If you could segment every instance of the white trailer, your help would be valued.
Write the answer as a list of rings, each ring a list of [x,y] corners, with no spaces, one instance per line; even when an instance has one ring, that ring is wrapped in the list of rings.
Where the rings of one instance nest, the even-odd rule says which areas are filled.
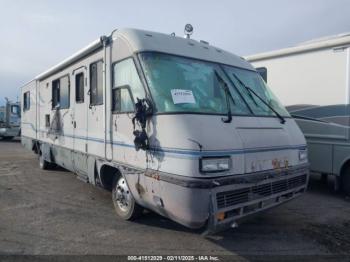
[[[12,102],[7,99],[6,98],[6,103],[5,105],[0,107],[0,138],[7,140],[12,139],[15,137],[20,135],[20,115],[21,111],[19,102]]]
[[[268,84],[281,100],[291,114],[297,118],[297,122],[306,137],[308,144],[310,167],[312,171],[328,174],[336,175],[337,179],[336,187],[341,186],[346,193],[350,194],[350,139],[349,135],[350,117],[350,34],[342,34],[335,36],[327,37],[306,42],[294,47],[253,55],[246,57],[266,78]]]
[[[124,219],[135,219],[144,207],[191,228],[208,227],[208,233],[229,227],[244,216],[261,211],[297,197],[306,190],[308,179],[308,162],[306,156],[306,142],[294,120],[266,87],[260,76],[248,62],[241,58],[202,41],[135,29],[116,30],[108,37],[104,36],[56,66],[41,74],[22,88],[23,109],[22,124],[22,142],[25,147],[38,153],[41,168],[49,168],[54,163],[74,172],[82,179],[94,185],[100,185],[112,191],[112,198],[117,214]]]

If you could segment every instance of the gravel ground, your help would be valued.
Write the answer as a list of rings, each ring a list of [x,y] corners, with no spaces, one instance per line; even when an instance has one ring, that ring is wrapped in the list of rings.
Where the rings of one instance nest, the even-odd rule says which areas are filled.
[[[326,184],[322,183],[318,176],[312,175],[308,192],[302,196],[288,203],[255,216],[240,224],[239,227],[210,237],[203,237],[196,231],[190,230],[149,211],[137,222],[127,222],[117,218],[113,209],[109,192],[78,180],[74,174],[63,170],[45,171],[39,170],[37,156],[24,149],[18,141],[0,141],[0,254],[35,254],[39,255],[56,254],[114,254],[167,255],[172,254],[205,255],[233,255],[244,260],[255,255],[285,256],[290,255],[350,255],[350,202],[347,198],[331,192]]]

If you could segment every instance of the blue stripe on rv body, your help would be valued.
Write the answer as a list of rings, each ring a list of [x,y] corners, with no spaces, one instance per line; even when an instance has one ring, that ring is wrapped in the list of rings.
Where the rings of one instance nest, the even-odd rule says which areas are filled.
[[[168,148],[164,147],[164,148],[155,147],[150,149],[151,152],[157,154],[166,153],[166,154],[186,156],[186,157],[195,158],[209,156],[222,156],[242,154],[255,153],[275,151],[288,150],[297,150],[297,149],[301,150],[306,149],[307,145],[303,144],[302,145],[282,146],[263,147],[251,148],[238,149],[218,150],[207,150],[201,151],[188,149],[172,148]],[[68,134],[58,135],[63,136],[73,138],[101,143],[104,143],[104,139],[93,137],[72,135]],[[110,144],[123,147],[134,148],[134,144],[128,144],[122,141],[118,141],[114,140],[113,141],[107,140],[106,143]],[[22,122],[23,124],[27,124],[31,126],[35,130],[34,126],[30,123]],[[48,132],[44,129],[38,130],[42,132]]]

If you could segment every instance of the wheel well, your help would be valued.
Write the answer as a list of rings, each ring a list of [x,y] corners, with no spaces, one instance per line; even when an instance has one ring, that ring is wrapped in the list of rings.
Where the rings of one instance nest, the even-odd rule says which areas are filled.
[[[120,171],[116,168],[108,165],[103,165],[100,170],[100,177],[101,183],[105,189],[110,190],[112,190],[113,184],[115,177],[119,177],[121,175]]]
[[[338,175],[342,176],[344,173],[346,169],[346,168],[350,166],[350,159],[349,159],[345,161],[342,166],[340,170],[340,174]]]
[[[34,141],[32,145],[32,150],[35,154],[39,154],[40,152],[40,146],[38,142],[36,141]]]

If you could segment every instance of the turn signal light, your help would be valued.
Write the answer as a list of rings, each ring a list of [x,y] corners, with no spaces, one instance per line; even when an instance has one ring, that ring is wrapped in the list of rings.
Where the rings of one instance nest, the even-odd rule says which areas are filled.
[[[220,221],[224,220],[225,218],[225,212],[220,212],[216,214],[217,219]]]

